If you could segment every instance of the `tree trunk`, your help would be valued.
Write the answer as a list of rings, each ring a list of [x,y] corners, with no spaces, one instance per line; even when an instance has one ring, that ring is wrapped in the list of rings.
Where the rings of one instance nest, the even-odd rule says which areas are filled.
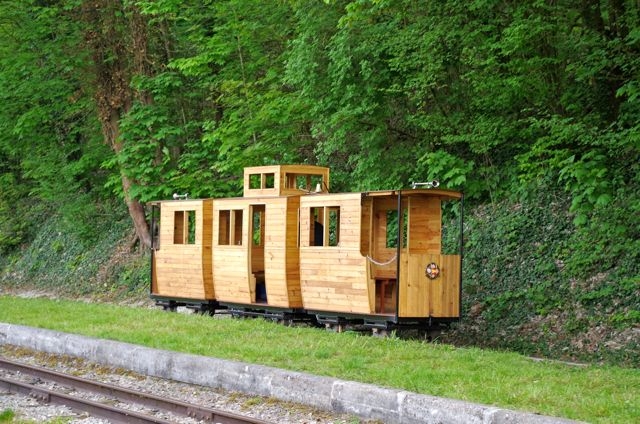
[[[138,200],[131,198],[130,193],[132,182],[121,170],[121,178],[124,197],[130,216],[133,222],[136,234],[139,241],[142,246],[149,248],[151,247],[151,235],[144,207]],[[111,119],[107,122],[103,122],[103,133],[105,140],[113,149],[115,154],[119,154],[122,148],[122,144],[119,138],[119,114],[114,109],[111,113]]]
[[[125,200],[135,228],[136,234],[142,246],[147,248],[151,248],[151,235],[148,223],[146,219],[146,215],[144,207],[138,200],[130,198],[128,194],[131,182],[126,176],[122,175],[122,184],[125,195]]]
[[[85,39],[93,57],[96,89],[95,97],[105,143],[110,146],[115,155],[119,155],[123,148],[120,133],[119,120],[131,109],[133,97],[138,97],[140,101],[152,101],[147,93],[135,93],[131,87],[131,74],[145,72],[144,63],[147,54],[146,23],[140,14],[135,11],[127,14],[121,2],[117,0],[95,0],[85,2],[82,9],[83,16],[87,24]],[[131,197],[131,188],[134,183],[121,168],[120,173],[124,198],[138,238],[142,246],[151,247],[151,235],[144,207],[138,200]],[[133,38],[123,32],[120,28],[132,28]],[[129,57],[131,51],[135,52],[133,58]]]

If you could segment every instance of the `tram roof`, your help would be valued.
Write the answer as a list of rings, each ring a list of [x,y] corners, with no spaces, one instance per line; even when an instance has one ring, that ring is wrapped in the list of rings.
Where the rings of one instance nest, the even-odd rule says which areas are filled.
[[[363,192],[363,195],[371,197],[398,196],[399,193],[401,196],[424,195],[434,197],[438,197],[449,200],[461,199],[463,196],[462,192],[451,190],[430,188],[432,189],[415,189],[393,190],[387,190]]]

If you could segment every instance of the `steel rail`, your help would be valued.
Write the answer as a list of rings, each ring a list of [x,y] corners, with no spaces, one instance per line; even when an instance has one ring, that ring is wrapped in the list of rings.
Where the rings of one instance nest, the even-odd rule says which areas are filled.
[[[221,424],[268,424],[266,421],[218,410],[146,393],[142,393],[110,384],[86,379],[58,372],[35,366],[0,358],[0,368],[29,375],[76,389],[104,395],[122,402],[129,402],[174,413],[178,415]],[[46,389],[37,388],[32,385],[5,378],[0,378],[0,385],[11,391],[33,396],[46,402],[61,403],[73,408],[85,411],[93,415],[108,419],[114,422],[131,423],[170,423],[168,421],[127,410],[86,400]]]
[[[31,384],[17,381],[4,377],[0,377],[0,386],[5,388],[12,393],[17,393],[29,396],[43,402],[63,405],[73,409],[86,412],[93,416],[106,419],[114,423],[118,423],[147,424],[151,423],[164,424],[169,424],[169,421],[146,415],[137,412],[99,403],[62,393],[57,391],[36,387]]]

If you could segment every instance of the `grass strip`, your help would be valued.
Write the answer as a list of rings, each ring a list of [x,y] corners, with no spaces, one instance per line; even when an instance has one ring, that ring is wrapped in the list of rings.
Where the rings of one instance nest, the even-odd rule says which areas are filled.
[[[302,327],[286,327],[260,319],[215,319],[200,315],[167,313],[159,310],[70,301],[0,296],[0,321],[132,343],[155,348],[241,361],[373,384],[427,394],[597,423],[631,423],[640,421],[640,370],[596,365],[581,367],[551,362],[537,362],[518,354],[391,338],[376,338],[351,332],[337,334],[318,329]]]

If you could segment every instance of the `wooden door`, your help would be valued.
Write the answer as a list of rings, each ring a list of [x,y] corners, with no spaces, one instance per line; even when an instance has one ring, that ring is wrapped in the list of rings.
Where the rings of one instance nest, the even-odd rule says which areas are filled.
[[[400,316],[405,317],[432,317],[434,299],[438,298],[439,294],[434,292],[434,286],[431,279],[427,276],[426,269],[429,264],[437,262],[440,255],[441,227],[441,216],[440,201],[438,197],[416,196],[410,196],[408,200],[408,207],[405,211],[403,219],[407,221],[407,248],[401,259]]]

